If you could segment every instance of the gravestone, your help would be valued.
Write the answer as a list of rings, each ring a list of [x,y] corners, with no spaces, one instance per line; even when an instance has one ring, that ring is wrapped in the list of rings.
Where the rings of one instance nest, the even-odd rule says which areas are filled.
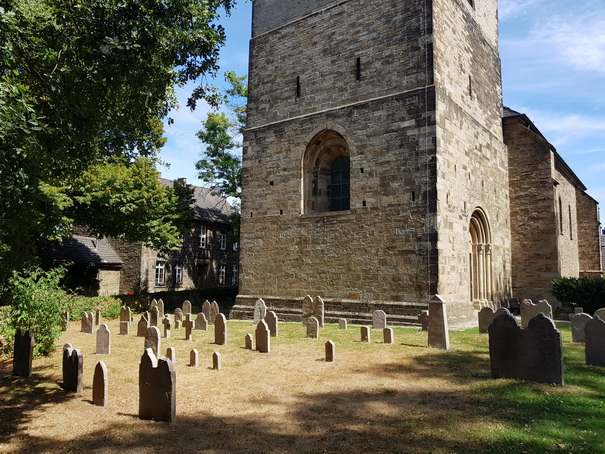
[[[424,331],[428,331],[429,321],[429,311],[427,310],[422,310],[418,316],[418,322],[421,326],[421,330]]]
[[[205,314],[202,312],[200,312],[197,317],[195,321],[195,330],[207,331],[208,329],[208,321]]]
[[[157,307],[156,305],[156,307],[152,307],[150,311],[150,316],[149,325],[158,327],[159,325],[159,311]]]
[[[315,317],[311,316],[312,317],[307,318],[305,322],[306,330],[306,336],[307,338],[318,339],[319,337],[319,322]]]
[[[120,312],[120,335],[129,335],[130,323],[131,323],[132,315],[130,308],[123,305]]]
[[[378,329],[382,330],[387,327],[387,317],[386,313],[382,310],[377,310],[372,313],[372,328],[374,329]]]
[[[314,315],[313,306],[313,300],[311,296],[307,295],[303,298],[302,303],[302,322],[304,326],[306,324],[306,320],[313,316]]]
[[[119,335],[129,335],[130,322],[121,321],[120,322],[120,330]]]
[[[598,309],[594,312],[593,317],[594,319],[597,315],[601,320],[605,320],[605,308],[601,308],[599,309]]]
[[[176,351],[174,347],[168,347],[166,351],[166,357],[171,361],[174,363],[176,362]]]
[[[344,318],[340,318],[339,321],[339,329],[343,330],[347,330],[348,328],[348,323],[346,319]]]
[[[101,311],[98,309],[96,309],[94,319],[95,326],[99,326],[101,323]]]
[[[183,319],[183,313],[181,309],[177,308],[174,312],[174,328],[176,329],[180,329],[182,325]]]
[[[207,300],[205,300],[202,305],[202,312],[206,317],[206,318],[210,324],[211,321],[210,316],[210,302]]]
[[[165,314],[165,308],[164,303],[162,299],[157,300],[158,314],[159,319],[163,319],[163,318]]]
[[[529,321],[527,328],[519,327],[513,315],[504,313],[495,318],[488,331],[489,335],[489,348],[492,378],[508,378],[563,385],[563,370],[561,333],[556,328],[552,320],[541,312]]]
[[[225,315],[219,313],[216,317],[214,322],[215,328],[214,327],[215,333],[215,343],[219,345],[225,345],[227,342],[227,325]]]
[[[82,314],[81,325],[81,332],[83,333],[92,334],[93,332],[94,317],[92,313],[83,312]]]
[[[107,368],[104,362],[100,360],[97,364],[94,371],[93,379],[93,383],[92,404],[99,406],[108,406],[108,373]]]
[[[63,313],[62,311],[62,318],[61,323],[62,331],[67,331],[70,319],[69,313],[68,311],[64,311]]]
[[[111,350],[111,335],[109,330],[106,324],[101,324],[97,332],[96,343],[96,354],[101,355],[109,355]]]
[[[197,349],[192,349],[190,352],[190,361],[189,366],[192,367],[198,367],[199,365],[199,353]]]
[[[275,312],[273,311],[268,311],[265,317],[265,321],[268,325],[271,337],[278,337],[278,318]]]
[[[428,346],[431,347],[443,350],[449,350],[450,346],[449,337],[449,332],[446,308],[446,304],[439,295],[434,295],[429,302],[428,341]]]
[[[172,362],[166,358],[159,358],[158,360],[151,349],[146,349],[141,359],[139,370],[139,418],[159,421],[176,422],[176,376]]]
[[[164,329],[164,338],[170,338],[171,336],[171,331],[172,321],[170,318],[169,314],[166,314],[163,319],[162,322]]]
[[[194,326],[194,322],[191,317],[192,317],[191,311],[190,313],[186,313],[186,318],[184,322],[183,321],[183,325],[185,329],[185,340],[191,341],[192,339],[192,333]]]
[[[208,319],[209,323],[214,323],[218,314],[220,313],[220,309],[218,303],[214,300],[210,305],[210,315]]]
[[[324,327],[324,321],[325,307],[323,299],[318,296],[313,299],[313,316],[318,320],[319,324],[320,327]]]
[[[507,308],[503,307],[498,308],[495,312],[489,307],[485,307],[478,313],[479,329],[479,333],[487,333],[489,328],[489,327],[495,318],[503,313],[511,313]]]
[[[83,386],[83,357],[81,351],[72,347],[70,343],[65,345],[63,352],[62,370],[63,374],[63,388],[67,391],[79,393],[82,392]]]
[[[267,312],[266,304],[265,303],[262,299],[259,299],[255,302],[253,319],[255,327],[262,320],[264,320]]]
[[[360,333],[361,337],[361,342],[365,342],[370,343],[371,341],[371,330],[369,326],[361,326]]]
[[[141,318],[137,325],[137,337],[145,337],[146,334],[149,327],[149,322],[147,316],[144,314],[142,314]]]
[[[552,313],[552,308],[549,303],[545,300],[541,300],[536,304],[532,303],[532,301],[528,299],[524,299],[520,306],[520,310],[522,325],[523,328],[527,327],[531,319],[540,313],[542,313],[547,317],[551,319],[553,318]]]
[[[593,319],[587,321],[584,328],[585,340],[585,357],[587,365],[591,365],[605,367],[605,321],[603,320],[595,313]]]
[[[575,313],[571,318],[572,342],[585,342],[585,326],[588,321],[592,319],[592,317],[585,313]]]
[[[14,344],[13,367],[12,375],[16,377],[30,377],[32,372],[32,364],[34,344],[34,337],[33,330],[29,330],[17,329],[15,335]]]
[[[216,370],[222,370],[222,357],[220,353],[221,352],[214,352],[213,355],[213,369]]]
[[[182,304],[182,311],[185,316],[187,315],[185,314],[191,314],[192,312],[192,305],[190,301],[189,300],[185,300]]]
[[[157,307],[158,302],[157,301],[155,298],[153,299],[152,300],[150,304],[150,308]]]
[[[270,333],[269,328],[267,324],[264,320],[260,320],[256,327],[255,335],[256,343],[256,350],[261,353],[270,353]]]
[[[325,361],[328,362],[334,362],[335,360],[335,344],[332,340],[328,340],[325,344]]]
[[[252,334],[248,333],[245,338],[245,348],[251,350],[253,349],[253,338]]]
[[[158,356],[161,351],[161,340],[160,333],[158,328],[152,325],[147,331],[145,336],[144,347],[145,350],[150,349],[156,357]]]
[[[394,333],[392,328],[388,327],[387,327],[383,329],[383,340],[384,344],[393,344],[394,342]]]

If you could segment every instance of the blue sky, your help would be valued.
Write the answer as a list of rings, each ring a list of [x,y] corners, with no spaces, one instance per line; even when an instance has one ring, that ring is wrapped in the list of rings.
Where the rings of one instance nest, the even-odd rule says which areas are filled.
[[[547,139],[551,142],[587,188],[587,192],[601,204],[601,219],[605,221],[605,0],[499,0],[500,31],[500,52],[502,63],[504,105],[528,115]],[[207,106],[200,105],[194,113],[185,107],[171,114],[176,123],[166,127],[167,142],[160,156],[171,168],[159,168],[165,178],[187,177],[189,183],[198,184],[195,162],[199,159],[203,146],[195,136],[208,110]],[[241,0],[232,16],[221,21],[227,30],[227,42],[221,53],[221,71],[232,70],[239,74],[247,74],[248,47],[251,25],[251,3]],[[178,93],[184,107],[188,91],[186,87]]]

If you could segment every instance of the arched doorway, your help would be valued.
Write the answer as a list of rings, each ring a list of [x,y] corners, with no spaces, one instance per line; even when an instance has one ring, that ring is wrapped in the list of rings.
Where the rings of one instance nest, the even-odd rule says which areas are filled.
[[[493,298],[492,264],[491,251],[492,253],[491,234],[487,217],[483,211],[479,208],[474,211],[471,217],[469,228],[470,242],[470,290],[471,298],[476,309],[486,306]]]

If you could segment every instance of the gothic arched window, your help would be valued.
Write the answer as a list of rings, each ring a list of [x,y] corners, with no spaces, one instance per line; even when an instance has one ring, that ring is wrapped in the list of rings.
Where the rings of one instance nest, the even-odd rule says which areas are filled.
[[[470,240],[470,284],[471,298],[476,306],[482,306],[481,302],[492,301],[492,282],[491,235],[488,220],[482,209],[476,209],[472,215],[469,228]]]

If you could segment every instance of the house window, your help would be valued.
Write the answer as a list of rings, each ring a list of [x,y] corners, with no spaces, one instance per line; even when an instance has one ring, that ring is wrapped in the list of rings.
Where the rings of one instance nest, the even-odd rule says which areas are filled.
[[[220,265],[219,270],[219,285],[224,285],[226,280],[226,265],[222,264],[224,265]]]
[[[234,242],[232,245],[232,250],[235,252],[239,251],[239,242]]]
[[[235,286],[238,284],[239,274],[238,264],[234,264],[232,270],[232,285]]]
[[[174,270],[173,276],[174,278],[174,285],[178,285],[182,284],[183,280],[183,272],[182,263],[175,263],[173,270]]]
[[[302,210],[304,214],[309,214],[333,211],[342,211],[350,209],[350,158],[349,147],[344,137],[334,130],[325,130],[313,138],[308,145],[303,160],[302,199]]]
[[[156,263],[155,274],[155,285],[158,286],[165,286],[165,269],[166,265],[164,261],[157,261]]]
[[[227,235],[225,230],[221,230],[220,233],[220,249],[222,250],[226,250],[227,240]]]
[[[199,247],[202,248],[206,248],[207,246],[207,227],[205,226],[201,226],[200,233],[200,238]]]

